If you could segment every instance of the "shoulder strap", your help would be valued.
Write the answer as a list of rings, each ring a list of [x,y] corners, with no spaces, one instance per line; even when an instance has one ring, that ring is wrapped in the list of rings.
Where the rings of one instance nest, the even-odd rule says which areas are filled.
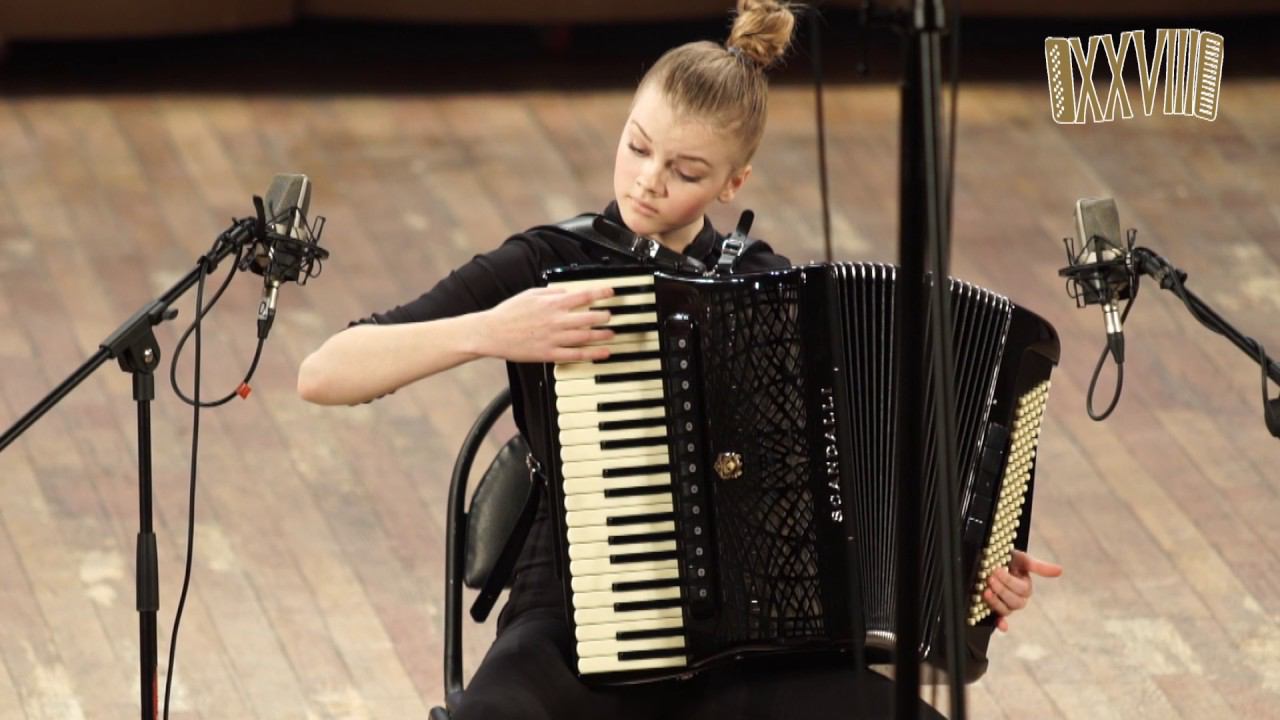
[[[643,264],[654,264],[665,270],[688,274],[701,274],[707,271],[705,266],[698,260],[673,251],[649,238],[635,234],[623,226],[595,213],[585,213],[552,225],[539,225],[530,230],[554,232],[587,242],[634,259]]]
[[[741,215],[738,224],[733,233],[722,242],[720,254],[714,271],[716,275],[728,275],[732,273],[740,257],[744,255],[749,247],[758,241],[747,236],[754,219],[754,212],[746,209]]]

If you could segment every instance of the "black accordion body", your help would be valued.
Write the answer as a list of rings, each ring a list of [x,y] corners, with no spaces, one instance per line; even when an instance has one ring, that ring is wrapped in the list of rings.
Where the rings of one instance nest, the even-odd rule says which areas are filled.
[[[612,311],[609,360],[548,366],[551,483],[579,676],[594,682],[631,682],[689,674],[722,659],[780,652],[842,651],[854,647],[892,649],[895,612],[895,393],[894,266],[877,264],[819,264],[766,273],[715,278],[672,276],[646,269],[576,268],[548,273],[549,286],[611,285],[616,295],[594,306]],[[1051,372],[1060,352],[1056,333],[1043,319],[988,290],[950,279],[954,346],[962,576],[969,590],[969,623],[993,622],[980,595],[987,575],[1027,543],[1035,452]],[[932,520],[924,521],[920,655],[939,638],[942,591]],[[922,498],[936,502],[936,454],[926,433]],[[935,399],[932,386],[924,388],[929,408]]]

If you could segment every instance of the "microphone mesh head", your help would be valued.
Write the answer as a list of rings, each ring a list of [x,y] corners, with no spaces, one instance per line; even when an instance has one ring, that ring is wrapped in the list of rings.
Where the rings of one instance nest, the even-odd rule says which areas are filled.
[[[272,230],[284,236],[294,236],[298,228],[301,218],[305,216],[309,205],[310,185],[308,177],[303,174],[277,174],[273,179],[265,200],[265,205],[268,222],[272,224]]]
[[[1117,205],[1113,198],[1082,198],[1077,201],[1075,212],[1076,228],[1082,244],[1080,256],[1071,262],[1073,266],[1090,266],[1081,269],[1079,273],[1073,276],[1079,298],[1085,304],[1107,303],[1117,299],[1124,299],[1130,296],[1128,272],[1121,261],[1126,257],[1127,249],[1122,242]]]
[[[1076,218],[1078,231],[1087,255],[1092,253],[1092,258],[1087,262],[1101,262],[1113,259],[1122,253],[1120,225],[1117,206],[1113,198],[1084,198],[1077,201]]]

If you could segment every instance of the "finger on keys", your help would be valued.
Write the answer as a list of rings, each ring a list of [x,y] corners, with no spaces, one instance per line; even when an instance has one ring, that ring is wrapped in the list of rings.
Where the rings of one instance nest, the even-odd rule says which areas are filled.
[[[613,330],[582,327],[566,329],[554,335],[551,339],[557,347],[568,348],[576,348],[591,345],[611,339],[613,335]],[[600,348],[606,351],[606,356],[591,359],[602,359],[607,356],[608,346],[604,346]]]
[[[552,354],[552,361],[558,363],[597,361],[609,358],[609,348],[605,346],[580,346],[578,347],[560,347],[555,349]]]
[[[989,587],[1003,604],[1007,608],[1011,611],[1023,609],[1027,605],[1028,596],[1020,593],[1003,582],[999,573],[990,575],[988,582]]]
[[[614,291],[612,287],[601,287],[587,288],[566,294],[564,301],[567,307],[576,308],[589,306],[593,303],[614,296]]]
[[[1001,616],[1008,615],[1011,611],[1008,607],[992,589],[986,589],[983,594],[983,599],[991,609]]]
[[[556,318],[555,327],[564,330],[571,330],[603,328],[611,318],[611,313],[605,310],[572,310],[564,313]],[[584,339],[580,342],[588,342],[589,340]],[[569,344],[580,344],[578,343],[565,343]]]
[[[592,310],[580,313],[582,317],[582,324],[594,327],[600,327],[605,325],[612,319],[612,313],[607,310]]]
[[[1032,582],[1029,576],[1020,576],[1015,574],[1007,568],[1001,567],[996,570],[994,577],[1017,594],[1029,598],[1032,594],[1033,589]]]

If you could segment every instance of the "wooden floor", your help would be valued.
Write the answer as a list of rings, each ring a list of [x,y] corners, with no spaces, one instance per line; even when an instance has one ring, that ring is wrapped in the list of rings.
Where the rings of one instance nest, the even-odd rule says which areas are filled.
[[[300,359],[353,318],[411,299],[451,269],[520,228],[603,207],[609,198],[613,148],[631,96],[619,88],[448,93],[27,93],[0,99],[0,425],[7,426],[73,370],[126,316],[177,281],[277,172],[305,171],[314,181],[313,212],[327,216],[325,273],[304,288],[287,287],[250,398],[201,414],[194,580],[180,631],[173,718],[418,718],[442,698],[440,671],[444,500],[453,455],[470,420],[505,379],[499,362],[479,362],[358,408],[321,408],[299,401],[293,389]],[[1042,80],[965,85],[961,99],[954,272],[1040,312],[1060,330],[1063,348],[1041,446],[1032,550],[1067,567],[1060,581],[1038,583],[1034,602],[991,647],[991,671],[967,696],[975,718],[1280,718],[1280,444],[1263,429],[1257,365],[1189,317],[1174,297],[1147,284],[1127,323],[1128,370],[1119,410],[1101,425],[1085,415],[1085,390],[1104,337],[1100,311],[1073,307],[1057,274],[1077,197],[1113,195],[1125,227],[1190,274],[1189,286],[1244,331],[1280,351],[1280,80],[1228,77],[1217,122],[1158,116],[1082,126],[1053,125]],[[137,716],[138,678],[132,559],[138,523],[135,422],[128,380],[112,365],[103,367],[0,457],[0,717],[38,720]],[[897,89],[890,84],[829,87],[827,104],[836,257],[893,261],[896,255]],[[769,128],[741,203],[717,210],[712,220],[725,228],[745,206],[757,210],[756,231],[797,262],[822,258],[811,90],[798,85],[775,88]],[[155,513],[161,572],[161,654],[166,653],[183,570],[192,416],[167,386],[168,361],[192,313],[194,291],[158,334],[165,356],[154,409]],[[204,398],[233,390],[252,355],[259,282],[239,276],[204,327]],[[468,658],[479,660],[492,628],[469,626]],[[191,392],[191,344],[178,369],[184,391]],[[1107,371],[1097,401],[1105,405],[1113,378]]]

